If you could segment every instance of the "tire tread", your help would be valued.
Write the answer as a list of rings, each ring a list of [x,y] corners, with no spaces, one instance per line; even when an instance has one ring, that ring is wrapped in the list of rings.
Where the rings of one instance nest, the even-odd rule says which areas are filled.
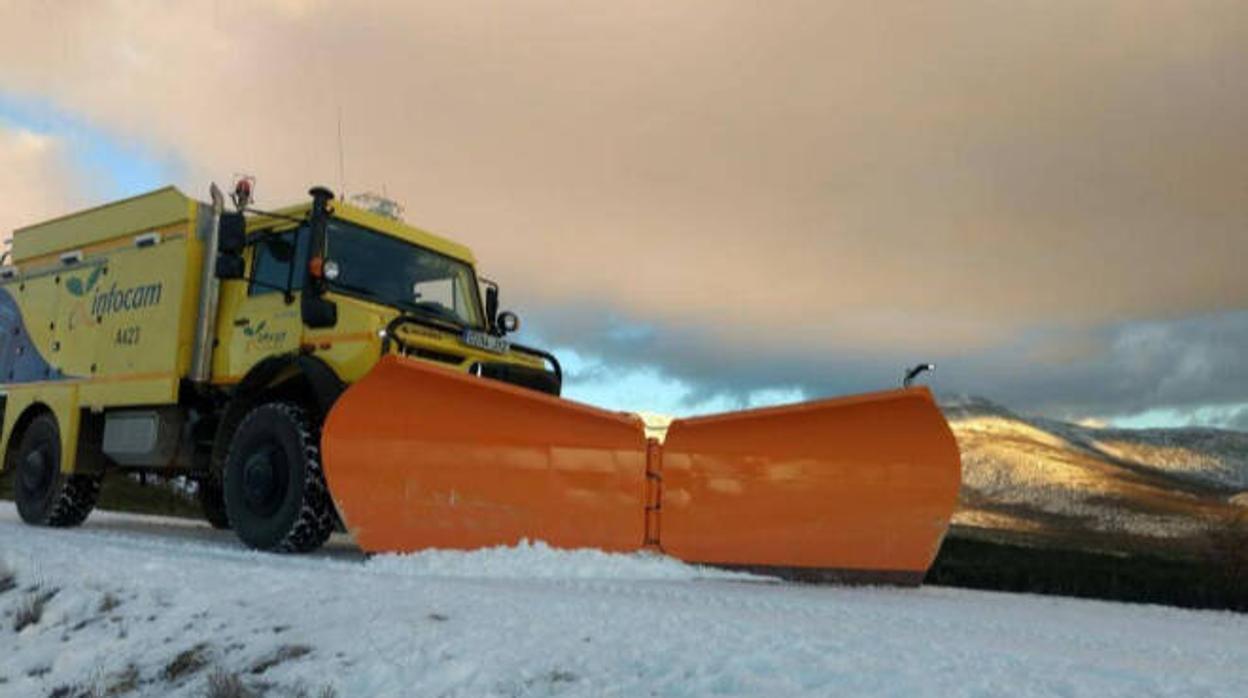
[[[62,488],[48,516],[47,525],[54,527],[75,527],[81,525],[90,515],[98,500],[101,482],[98,476],[83,474],[72,474],[64,477]]]
[[[333,532],[336,519],[322,467],[319,444],[319,432],[303,407],[293,402],[274,401],[262,404],[253,409],[239,424],[238,431],[244,430],[250,422],[263,416],[266,411],[276,412],[294,426],[302,449],[305,472],[304,488],[299,513],[287,532],[278,542],[267,549],[273,552],[296,553],[312,552],[324,544]],[[226,463],[233,462],[235,446],[232,442],[226,458]]]

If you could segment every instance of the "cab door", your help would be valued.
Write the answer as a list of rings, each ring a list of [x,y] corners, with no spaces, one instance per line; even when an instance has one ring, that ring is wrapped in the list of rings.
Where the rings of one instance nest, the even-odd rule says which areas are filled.
[[[261,232],[256,234],[246,256],[248,272],[245,279],[232,282],[233,288],[223,289],[219,339],[221,348],[226,349],[223,372],[233,380],[241,379],[253,366],[267,357],[295,352],[299,348],[302,330],[299,297],[305,275],[309,237],[306,228],[300,227],[278,232]]]

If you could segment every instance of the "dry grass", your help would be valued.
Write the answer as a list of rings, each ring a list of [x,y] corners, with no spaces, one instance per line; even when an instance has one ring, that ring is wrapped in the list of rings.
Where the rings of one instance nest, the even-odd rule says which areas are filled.
[[[48,694],[48,698],[103,698],[97,687],[93,685],[78,686],[74,685],[64,685],[54,689]]]
[[[283,645],[276,650],[272,655],[256,663],[250,670],[251,674],[259,675],[278,665],[288,661],[300,658],[311,653],[312,649],[304,645]]]
[[[1219,577],[1218,581],[1227,594],[1235,599],[1237,608],[1248,605],[1248,509],[1227,517],[1221,526],[1211,528],[1208,535],[1208,562]]]
[[[315,694],[315,698],[338,698],[338,691],[333,687],[329,685],[325,685]],[[307,688],[299,688],[294,694],[294,698],[313,698],[314,694],[310,693]]]
[[[110,592],[104,595],[98,607],[98,612],[101,614],[105,614],[115,609],[121,605],[121,600],[115,595]]]
[[[117,474],[103,479],[97,506],[101,509],[185,518],[202,519],[202,513],[195,499],[177,478],[167,479],[149,475],[147,485],[140,483],[135,476]],[[0,500],[12,500],[12,478],[0,477]]]
[[[0,595],[16,588],[17,584],[16,572],[4,563],[0,563]]]
[[[161,675],[166,681],[172,682],[195,673],[204,668],[208,662],[208,644],[201,643],[176,655],[163,669]]]
[[[53,589],[41,591],[35,586],[19,604],[15,612],[13,626],[14,632],[20,632],[27,627],[38,624],[42,618],[46,605],[57,593],[58,589]]]
[[[207,682],[206,698],[258,698],[258,694],[246,684],[238,674],[217,667],[209,674]]]
[[[126,695],[136,690],[140,681],[140,672],[138,668],[135,664],[131,663],[123,670],[113,675],[109,684],[104,694],[107,698],[113,698]]]

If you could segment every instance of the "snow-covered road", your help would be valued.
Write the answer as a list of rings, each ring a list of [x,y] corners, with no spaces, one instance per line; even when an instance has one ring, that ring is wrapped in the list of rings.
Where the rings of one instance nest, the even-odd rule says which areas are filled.
[[[315,556],[292,557],[250,553],[225,534],[192,522],[98,512],[79,530],[32,529],[19,524],[11,503],[0,503],[0,562],[15,573],[17,587],[0,593],[0,696],[47,696],[66,686],[134,696],[202,696],[213,673],[232,673],[271,696],[315,695],[328,685],[340,696],[683,696],[688,695],[1107,696],[1248,694],[1248,617],[1233,614],[937,588],[895,589],[792,586],[739,578],[654,557],[555,551],[536,546],[468,553],[442,553],[366,559],[342,540]],[[54,589],[39,622],[14,632],[19,607]]]

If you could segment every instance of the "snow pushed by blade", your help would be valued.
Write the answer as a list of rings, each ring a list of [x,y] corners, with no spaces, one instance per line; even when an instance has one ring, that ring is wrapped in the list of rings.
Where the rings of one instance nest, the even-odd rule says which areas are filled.
[[[568,579],[692,581],[713,579],[763,582],[776,581],[771,578],[687,564],[667,556],[646,552],[622,554],[589,549],[566,550],[554,548],[541,541],[522,540],[519,544],[467,551],[449,550],[430,550],[409,554],[391,554],[375,556],[365,564],[369,571],[406,576],[421,577],[500,579]]]

